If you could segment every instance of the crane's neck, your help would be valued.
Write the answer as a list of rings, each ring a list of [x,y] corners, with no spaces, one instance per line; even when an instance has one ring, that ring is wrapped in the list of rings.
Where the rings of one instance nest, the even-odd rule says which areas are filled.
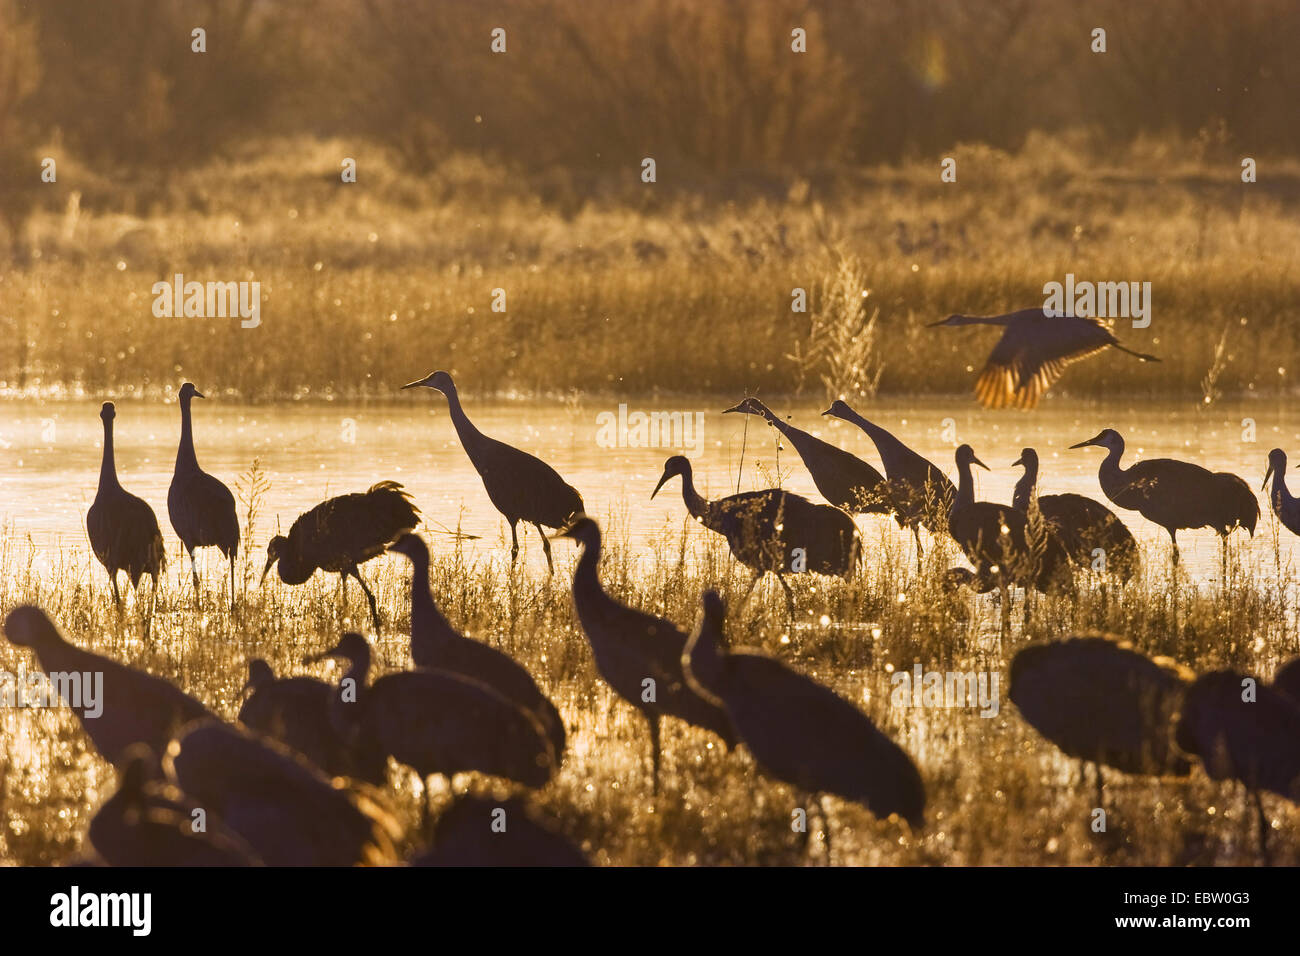
[[[1037,463],[1024,462],[1024,475],[1017,482],[1013,492],[1012,507],[1018,511],[1027,512],[1035,490],[1038,468]]]
[[[1295,508],[1297,500],[1289,491],[1285,479],[1286,465],[1274,469],[1270,493],[1272,503],[1276,511],[1290,510]]]
[[[411,654],[413,662],[417,667],[438,666],[438,650],[460,636],[440,611],[433,597],[429,582],[429,561],[427,556],[412,557],[413,571],[410,594],[411,606]]]
[[[110,417],[103,420],[104,437],[103,452],[99,482],[100,490],[120,488],[116,473],[113,434],[113,421]]]
[[[909,450],[888,431],[864,418],[855,411],[850,409],[845,419],[856,425],[870,437],[877,448],[888,477],[892,478],[899,477],[891,472],[898,470],[898,454]]]
[[[576,565],[573,581],[573,596],[580,620],[598,619],[604,612],[617,607],[617,602],[606,593],[599,579],[598,570],[603,548],[598,539],[590,542],[584,542],[582,553]],[[589,628],[583,625],[590,639],[598,642],[603,635],[599,627]]]
[[[955,498],[951,507],[952,512],[971,506],[974,502],[973,478],[971,462],[963,462],[958,466],[959,481]]]
[[[454,387],[449,387],[445,392],[448,403],[450,415],[462,446],[468,454],[472,454],[483,445],[485,437],[473,424],[464,411],[457,392]]]
[[[699,632],[693,636],[686,649],[689,676],[706,699],[712,698],[710,702],[719,707],[726,707],[720,697],[725,679],[725,664],[723,652],[719,649],[716,638],[709,621],[705,620]]]
[[[1116,444],[1107,446],[1108,451],[1099,468],[1099,482],[1106,493],[1111,496],[1112,490],[1123,486],[1125,469],[1120,468],[1120,461],[1125,449],[1124,443],[1121,441]]]
[[[686,468],[681,474],[683,499],[689,513],[696,519],[703,520],[707,515],[709,502],[699,494],[694,485],[693,478],[693,471],[688,463]]]
[[[193,441],[191,407],[191,396],[186,395],[180,399],[181,413],[181,435],[176,459],[175,468],[177,472],[199,470]]]

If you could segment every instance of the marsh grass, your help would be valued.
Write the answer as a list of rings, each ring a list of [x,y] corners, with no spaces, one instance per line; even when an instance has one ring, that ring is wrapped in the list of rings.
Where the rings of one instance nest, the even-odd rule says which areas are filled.
[[[741,604],[750,573],[732,562],[720,540],[690,523],[669,523],[644,548],[629,545],[625,515],[603,515],[608,549],[601,578],[615,597],[691,627],[703,587],[718,586],[729,601],[728,634],[733,643],[760,647],[834,688],[865,711],[915,758],[927,785],[927,826],[918,832],[831,799],[833,864],[1213,864],[1258,862],[1251,813],[1239,786],[1211,782],[1198,769],[1188,782],[1107,775],[1108,833],[1092,834],[1093,783],[1022,721],[1008,698],[1008,660],[1023,643],[1094,628],[1119,632],[1148,654],[1167,655],[1198,671],[1230,665],[1262,676],[1299,651],[1291,570],[1243,564],[1234,552],[1228,583],[1194,583],[1170,573],[1167,552],[1147,551],[1144,569],[1125,587],[1089,577],[1076,600],[1036,598],[1026,627],[1017,599],[1010,642],[999,643],[999,613],[991,597],[943,590],[941,572],[958,561],[952,544],[929,541],[920,574],[907,537],[882,520],[862,521],[868,560],[853,582],[819,578],[794,580],[800,618],[790,627],[779,587],[769,579]],[[807,808],[813,830],[822,823],[806,796],[758,774],[744,748],[726,755],[710,736],[669,719],[665,724],[664,792],[657,804],[650,797],[645,722],[599,680],[567,592],[574,556],[570,542],[554,541],[557,572],[552,578],[522,562],[512,571],[502,549],[489,557],[472,557],[457,543],[435,556],[430,581],[441,606],[457,627],[518,657],[557,704],[571,732],[560,774],[536,799],[597,862],[616,864],[791,864],[827,862],[818,839],[805,843],[789,826],[794,807]],[[37,567],[32,543],[7,536],[0,552],[0,609],[31,602],[44,607],[75,643],[172,679],[229,719],[236,715],[249,657],[264,656],[278,673],[339,677],[332,664],[303,667],[302,655],[324,649],[344,628],[365,629],[368,614],[358,588],[341,607],[336,577],[319,574],[303,587],[250,586],[232,617],[217,596],[221,577],[207,568],[203,609],[198,611],[179,571],[168,571],[151,636],[145,639],[136,596],[118,616],[98,566],[84,549],[60,550],[50,567]],[[0,715],[6,745],[0,749],[0,859],[21,864],[54,863],[76,855],[93,808],[112,790],[112,774],[65,712],[7,711]],[[1000,713],[986,720],[974,710],[892,707],[890,674],[920,662],[926,670],[994,670],[1000,673]],[[408,667],[408,567],[400,558],[387,556],[363,568],[379,599],[385,626],[375,642],[378,671]],[[1272,863],[1300,863],[1300,809],[1266,796],[1274,831]],[[423,788],[409,773],[393,768],[391,802],[415,847]],[[25,650],[0,642],[0,667],[10,672],[32,660]],[[493,782],[462,774],[456,787],[489,788]],[[451,799],[434,785],[435,804]]]
[[[136,183],[118,181],[69,158],[24,233],[34,258],[0,271],[0,385],[18,393],[157,394],[188,376],[249,400],[387,396],[416,372],[447,366],[468,391],[514,393],[788,392],[829,372],[790,357],[820,354],[835,328],[855,340],[861,320],[871,322],[870,353],[857,357],[843,341],[833,348],[835,388],[877,387],[881,394],[965,393],[992,344],[987,332],[924,328],[952,312],[993,313],[1042,303],[1042,284],[1065,277],[1152,282],[1152,326],[1145,331],[1118,324],[1120,338],[1163,359],[1156,365],[1100,358],[1071,367],[1055,395],[1180,395],[1199,402],[1209,368],[1216,392],[1279,395],[1289,390],[1300,357],[1291,319],[1300,307],[1295,277],[1300,246],[1300,169],[1279,159],[1259,184],[1243,185],[1233,164],[1215,165],[1189,152],[1140,146],[1090,160],[1056,138],[1033,136],[1016,156],[978,145],[954,149],[962,172],[958,184],[939,185],[937,156],[894,167],[861,168],[741,190],[688,190],[668,177],[653,187],[594,190],[570,205],[549,201],[539,180],[479,161],[453,157],[428,176],[407,175],[380,150],[367,151],[366,177],[353,186],[338,183],[338,155],[352,155],[356,144],[298,139],[280,141],[177,175],[161,196],[142,205]],[[180,272],[194,280],[260,280],[263,325],[245,331],[232,319],[157,319],[152,314],[152,284]],[[820,332],[790,308],[795,287],[809,290],[809,315],[848,315]],[[871,292],[865,315],[844,306],[857,287]],[[492,289],[506,290],[506,313],[491,312]]]

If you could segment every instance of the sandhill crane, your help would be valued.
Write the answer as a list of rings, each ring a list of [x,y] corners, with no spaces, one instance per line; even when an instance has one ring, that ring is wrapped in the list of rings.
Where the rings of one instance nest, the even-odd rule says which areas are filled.
[[[529,803],[517,797],[498,799],[482,796],[462,795],[438,816],[429,849],[420,852],[409,861],[411,866],[465,867],[470,866],[534,867],[587,867],[590,863],[580,849],[558,831]]]
[[[173,477],[168,494],[168,511],[172,526],[190,557],[197,605],[200,585],[194,554],[197,547],[216,546],[229,563],[230,597],[232,610],[235,602],[235,562],[240,535],[234,496],[222,482],[199,467],[194,447],[191,414],[192,398],[205,398],[192,383],[186,382],[180,388],[181,432]]]
[[[949,513],[949,532],[974,566],[976,579],[982,591],[986,582],[995,581],[1001,595],[1002,633],[1005,637],[1010,631],[1010,586],[1015,584],[1045,592],[1070,589],[1073,584],[1068,557],[1060,542],[1053,538],[1044,523],[1040,537],[1032,531],[1027,516],[1008,506],[974,500],[972,464],[988,469],[975,455],[970,445],[964,444],[957,449],[955,459],[959,474],[959,486]]]
[[[956,493],[955,486],[937,466],[911,449],[885,429],[866,419],[841,400],[837,400],[823,414],[841,419],[857,426],[871,438],[877,449],[886,473],[891,501],[904,524],[912,529],[916,540],[918,570],[921,566],[922,549],[918,530],[923,526],[934,535],[948,534],[948,512]]]
[[[763,653],[752,649],[728,649],[724,643],[725,605],[716,591],[703,594],[703,615],[684,649],[682,664],[687,680],[697,693],[725,710],[740,741],[747,746],[761,768],[774,777],[814,794],[829,793],[863,805],[881,819],[896,814],[916,827],[922,826],[925,794],[920,774],[908,755],[855,706],[822,685]]]
[[[1070,493],[1035,496],[1039,465],[1038,453],[1032,448],[1024,448],[1013,466],[1023,466],[1024,473],[1013,491],[1012,507],[1027,515],[1032,501],[1036,500],[1043,517],[1074,563],[1085,568],[1092,566],[1095,549],[1101,549],[1105,570],[1126,581],[1138,571],[1140,561],[1136,541],[1118,517],[1101,503],[1081,495]]]
[[[759,399],[750,397],[723,412],[758,415],[788,440],[804,462],[819,492],[834,506],[850,513],[895,514],[884,476],[867,462],[779,418]]]
[[[521,521],[533,524],[541,535],[548,568],[553,572],[550,544],[543,527],[558,529],[566,526],[575,516],[583,513],[584,507],[580,494],[562,479],[554,469],[534,456],[483,434],[473,424],[464,412],[452,377],[446,371],[435,371],[423,379],[406,384],[401,388],[428,387],[442,392],[447,399],[451,418],[461,444],[484,483],[489,499],[510,525],[512,538],[511,561],[515,563],[518,553],[517,523]]]
[[[104,441],[101,468],[96,496],[87,514],[86,524],[93,551],[109,573],[115,602],[120,608],[121,603],[116,574],[125,570],[133,588],[137,587],[141,576],[148,573],[153,582],[149,614],[151,619],[157,591],[158,578],[165,568],[165,549],[155,513],[145,501],[123,489],[117,478],[113,440],[114,403],[104,402],[100,415],[103,423]]]
[[[798,495],[775,488],[740,493],[710,502],[695,490],[691,462],[679,454],[669,458],[651,498],[674,476],[682,477],[683,498],[689,514],[707,528],[725,536],[733,556],[756,572],[749,589],[767,572],[775,574],[785,592],[790,618],[795,617],[794,597],[782,574],[806,571],[849,578],[861,555],[861,541],[851,517],[833,506],[815,504]]]
[[[43,671],[63,676],[55,685],[65,704],[75,713],[100,754],[111,763],[121,766],[131,744],[142,743],[160,753],[183,724],[196,719],[214,716],[205,706],[166,680],[135,669],[69,643],[45,613],[35,606],[20,606],[9,613],[4,622],[4,633],[11,643],[32,648]]]
[[[531,712],[545,729],[557,762],[561,759],[565,749],[566,735],[562,718],[555,706],[540,690],[530,673],[511,657],[486,644],[463,636],[454,629],[440,611],[433,597],[429,582],[430,559],[427,546],[419,536],[407,533],[391,545],[390,550],[405,556],[412,563],[411,602],[411,658],[417,668],[433,668],[451,672],[482,682],[517,705]]]
[[[1269,500],[1274,511],[1282,525],[1294,533],[1300,534],[1300,500],[1290,493],[1285,480],[1287,465],[1287,456],[1282,449],[1276,448],[1269,452],[1267,469],[1261,490],[1267,489],[1272,477],[1272,486],[1269,496]]]
[[[994,325],[1004,329],[976,383],[975,395],[984,407],[1033,409],[1046,392],[1061,376],[1068,365],[1092,356],[1110,347],[1147,362],[1159,362],[1157,357],[1128,349],[1097,319],[1079,316],[1054,316],[1039,307],[996,316],[976,316],[955,314],[930,326]]]
[[[196,808],[178,789],[162,780],[157,756],[145,745],[138,744],[130,748],[115,793],[101,805],[90,822],[87,836],[97,855],[110,866],[125,867],[256,866],[262,863],[247,842],[215,819],[203,819],[202,827],[197,826]]]
[[[1275,674],[1272,685],[1275,689],[1289,697],[1300,705],[1300,657],[1296,657],[1282,665]]]
[[[530,713],[481,682],[448,671],[424,669],[387,674],[367,686],[372,651],[364,636],[347,632],[336,646],[307,660],[338,657],[349,663],[331,703],[335,725],[350,731],[358,748],[392,756],[396,761],[414,769],[423,780],[437,774],[450,779],[454,773],[476,771],[509,779],[530,787],[543,787],[555,772],[557,761],[541,723]]]
[[[1099,469],[1099,481],[1105,495],[1121,508],[1137,511],[1150,521],[1166,529],[1173,545],[1173,564],[1178,565],[1179,553],[1176,537],[1177,530],[1211,527],[1221,536],[1224,578],[1227,572],[1227,536],[1238,526],[1246,528],[1253,537],[1259,514],[1258,502],[1247,483],[1234,474],[1223,472],[1213,473],[1198,465],[1175,459],[1149,459],[1137,462],[1127,469],[1119,467],[1125,448],[1125,441],[1116,430],[1107,428],[1092,439],[1072,445],[1072,449],[1094,446],[1104,447],[1108,452]]]
[[[1205,674],[1197,679],[1187,691],[1175,734],[1178,746],[1187,753],[1199,756],[1208,775],[1214,780],[1236,779],[1254,793],[1261,850],[1267,853],[1267,823],[1259,792],[1265,789],[1300,804],[1300,703],[1280,690],[1226,669]]]
[[[1089,634],[1025,647],[1011,660],[1009,696],[1027,722],[1068,756],[1094,765],[1099,803],[1102,799],[1101,764],[1131,774],[1181,777],[1189,774],[1190,766],[1174,745],[1172,730],[1191,676],[1170,661],[1148,659],[1121,638],[1099,634]]]
[[[375,630],[381,628],[375,597],[359,574],[358,565],[383,553],[389,544],[401,535],[414,529],[420,520],[420,513],[400,484],[383,480],[363,493],[353,493],[330,498],[301,515],[293,523],[288,536],[276,535],[268,544],[268,558],[262,574],[262,581],[277,562],[280,579],[290,585],[304,584],[317,569],[339,573],[345,597],[347,575],[355,577],[366,596]]]
[[[350,737],[334,724],[332,705],[337,690],[331,684],[309,677],[277,678],[266,660],[257,658],[249,660],[249,679],[244,688],[253,692],[244,702],[238,714],[239,723],[281,742],[305,757],[328,775],[354,777],[379,786],[387,782],[387,762],[384,754],[355,747]]]
[[[605,592],[597,574],[602,551],[600,528],[593,519],[582,517],[559,535],[576,541],[583,547],[573,578],[573,598],[577,614],[593,653],[597,669],[615,693],[640,711],[648,723],[651,741],[653,793],[658,794],[661,756],[660,721],[666,715],[713,732],[730,748],[736,740],[726,712],[714,702],[704,699],[688,686],[682,671],[682,658],[687,636],[671,622],[624,605]]]
[[[295,752],[273,740],[235,725],[209,720],[189,724],[168,747],[161,763],[168,779],[179,787],[186,797],[240,836],[268,866],[346,866],[356,864],[386,865],[397,861],[392,842],[402,835],[393,817],[367,793],[359,792],[340,780],[333,781]]]

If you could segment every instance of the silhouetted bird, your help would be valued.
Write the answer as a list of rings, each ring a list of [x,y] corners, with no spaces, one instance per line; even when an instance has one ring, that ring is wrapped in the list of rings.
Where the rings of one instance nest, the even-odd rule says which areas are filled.
[[[1076,448],[1095,446],[1106,448],[1108,452],[1099,469],[1099,481],[1105,496],[1122,508],[1137,511],[1150,521],[1165,528],[1172,539],[1174,565],[1179,561],[1176,530],[1211,527],[1222,537],[1223,563],[1226,577],[1227,537],[1238,525],[1245,528],[1253,535],[1259,515],[1259,505],[1249,486],[1238,476],[1225,472],[1213,473],[1198,465],[1174,459],[1146,459],[1122,470],[1119,463],[1125,449],[1124,439],[1113,429],[1108,428],[1089,440],[1070,446]]]
[[[420,852],[409,861],[411,866],[471,867],[476,866],[521,867],[585,867],[591,865],[582,851],[541,817],[540,813],[527,802],[516,797],[505,799],[465,795],[459,797],[439,815],[429,849]]]
[[[1177,728],[1177,744],[1184,752],[1199,756],[1208,775],[1214,780],[1236,779],[1254,793],[1261,849],[1267,852],[1267,823],[1258,791],[1267,790],[1300,804],[1300,703],[1281,691],[1255,680],[1251,694],[1245,689],[1246,675],[1230,671],[1217,671],[1200,676],[1188,690]]]
[[[354,777],[380,786],[387,782],[387,762],[384,754],[372,752],[359,752],[349,737],[334,724],[332,707],[337,691],[333,685],[310,677],[276,678],[269,664],[260,658],[249,660],[249,679],[244,688],[254,691],[244,702],[238,714],[240,723],[284,744],[305,757],[328,775]]]
[[[482,682],[518,706],[531,712],[544,727],[558,764],[564,752],[566,736],[562,718],[552,702],[542,693],[530,673],[510,656],[486,644],[463,636],[455,630],[441,613],[433,597],[429,582],[429,552],[423,540],[415,534],[405,534],[389,550],[402,554],[411,561],[413,570],[411,589],[411,657],[416,667],[444,670]]]
[[[1010,667],[1010,698],[1030,725],[1069,756],[1094,765],[1100,803],[1102,782],[1100,764],[1131,774],[1185,776],[1191,768],[1173,744],[1173,728],[1188,685],[1188,675],[1170,661],[1148,659],[1120,638],[1093,634],[1025,647],[1015,655]]]
[[[1296,657],[1282,665],[1275,674],[1272,685],[1275,689],[1291,698],[1295,702],[1300,703],[1300,657]]]
[[[657,794],[661,756],[660,721],[663,716],[674,717],[717,734],[729,748],[735,744],[734,732],[723,708],[701,697],[689,687],[681,669],[687,636],[669,621],[623,605],[605,592],[599,580],[598,569],[602,551],[600,530],[595,521],[584,517],[560,534],[583,546],[573,579],[573,597],[577,615],[591,647],[598,672],[617,694],[641,712],[648,724],[651,738],[653,792]]]
[[[113,436],[114,404],[106,401],[101,410],[104,433],[103,453],[97,493],[87,515],[87,528],[93,551],[109,573],[115,601],[119,607],[121,603],[116,574],[125,570],[133,588],[137,587],[140,577],[146,573],[154,580],[149,612],[151,618],[160,574],[165,568],[165,551],[159,526],[153,509],[144,501],[122,488],[116,475]]]
[[[707,501],[694,489],[692,463],[681,455],[669,457],[651,498],[674,476],[682,477],[684,502],[690,515],[709,529],[725,536],[733,556],[756,572],[750,591],[765,572],[774,573],[784,589],[791,618],[795,615],[793,595],[782,574],[812,572],[849,578],[861,554],[861,541],[851,517],[833,506],[815,504],[796,494],[773,488],[740,493],[715,501]]]
[[[1033,531],[1026,515],[1008,506],[974,500],[972,464],[988,469],[975,455],[971,446],[964,444],[958,448],[955,457],[959,473],[959,486],[949,514],[949,532],[974,566],[978,590],[984,591],[988,582],[995,582],[1001,595],[1002,631],[1007,634],[1010,628],[1010,586],[1017,585],[1045,592],[1071,589],[1073,582],[1068,557],[1060,542],[1052,537],[1044,522],[1040,534]]]
[[[915,536],[919,569],[922,553],[919,530],[923,526],[934,535],[948,534],[948,512],[956,493],[955,486],[937,466],[908,447],[885,429],[867,420],[841,400],[837,400],[822,414],[842,419],[856,425],[871,438],[877,449],[886,473],[891,501],[904,524],[912,529]]]
[[[287,536],[277,535],[270,540],[262,580],[278,560],[278,574],[285,583],[292,585],[305,583],[317,569],[339,573],[345,594],[347,575],[355,576],[367,599],[374,627],[378,630],[380,623],[375,597],[359,574],[358,565],[383,553],[389,544],[419,524],[420,513],[400,484],[391,480],[374,484],[366,493],[352,493],[329,499],[296,518]]]
[[[759,399],[751,397],[728,409],[724,413],[742,413],[760,416],[790,442],[805,464],[818,490],[832,505],[851,513],[894,514],[894,509],[882,474],[865,461],[779,418]],[[900,516],[898,520],[901,526],[904,519]]]
[[[176,788],[163,780],[157,757],[143,743],[131,747],[122,770],[117,790],[97,810],[89,825],[87,836],[98,856],[111,866],[126,867],[254,866],[262,863],[246,841],[215,818],[196,815],[197,807]]]
[[[1059,540],[1072,560],[1081,567],[1093,567],[1096,549],[1102,549],[1103,570],[1114,573],[1125,582],[1137,572],[1140,562],[1136,540],[1118,517],[1101,503],[1078,494],[1063,493],[1036,496],[1039,509],[1053,535]],[[1016,510],[1027,514],[1035,494],[1039,464],[1037,451],[1025,447],[1014,465],[1024,466],[1025,472],[1014,488],[1012,505]]]
[[[1269,453],[1268,466],[1261,490],[1268,488],[1270,476],[1272,480],[1272,488],[1269,495],[1269,500],[1275,513],[1282,525],[1296,534],[1300,534],[1300,500],[1290,493],[1285,480],[1287,465],[1287,456],[1281,448],[1275,448]]]
[[[1109,347],[1116,349],[1146,362],[1159,361],[1157,357],[1128,349],[1097,319],[1079,316],[1052,316],[1039,307],[997,316],[975,316],[955,314],[930,326],[992,325],[1005,327],[976,383],[975,395],[984,407],[1032,409],[1069,364],[1088,358]]]
[[[822,685],[755,649],[727,649],[724,644],[725,605],[716,591],[704,593],[702,618],[684,649],[682,664],[687,680],[696,693],[725,710],[736,733],[766,773],[813,794],[828,793],[862,804],[882,819],[896,813],[916,827],[922,826],[925,795],[921,777],[909,756],[856,707]]]
[[[476,771],[509,779],[533,788],[545,785],[558,765],[541,723],[531,714],[483,683],[448,671],[424,669],[387,674],[367,686],[372,649],[360,634],[347,633],[335,647],[307,661],[338,657],[349,662],[332,702],[334,724],[351,732],[357,748],[387,755],[418,772],[422,780],[436,774],[450,778],[455,773]]]
[[[180,389],[181,433],[173,477],[168,494],[168,510],[172,527],[190,556],[197,604],[199,600],[199,578],[194,556],[195,548],[215,545],[229,562],[230,600],[233,609],[235,598],[235,561],[239,540],[239,529],[234,496],[220,480],[205,472],[198,466],[193,439],[191,413],[191,402],[194,397],[203,398],[192,383],[185,382]]]
[[[214,716],[205,706],[163,678],[153,676],[67,642],[42,609],[25,605],[10,612],[4,622],[4,633],[11,643],[32,648],[43,671],[69,676],[55,683],[65,704],[73,711],[100,754],[112,764],[121,765],[131,744],[144,743],[157,753],[162,752],[178,728],[195,719]]]
[[[402,833],[391,814],[367,794],[355,790],[340,780],[333,782],[300,755],[273,740],[237,726],[206,719],[187,726],[169,746],[163,759],[164,773],[187,797],[245,840],[268,866],[347,866],[357,864],[387,865],[398,861],[392,844]]]
[[[423,379],[403,385],[403,389],[423,386],[438,390],[446,396],[452,420],[461,444],[482,479],[489,498],[510,525],[512,537],[511,559],[514,564],[518,553],[517,523],[521,521],[533,524],[541,536],[549,570],[553,570],[549,541],[542,527],[563,528],[585,509],[581,496],[548,465],[530,454],[482,434],[464,413],[452,377],[446,371],[435,371]]]

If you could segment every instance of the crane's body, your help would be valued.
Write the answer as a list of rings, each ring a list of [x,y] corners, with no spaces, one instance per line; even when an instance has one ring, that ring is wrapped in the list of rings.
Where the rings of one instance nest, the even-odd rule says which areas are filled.
[[[1287,457],[1283,449],[1275,448],[1269,454],[1269,463],[1261,490],[1269,490],[1269,502],[1282,525],[1295,534],[1300,534],[1300,499],[1292,495],[1286,485]],[[1272,487],[1268,489],[1271,477]]]

